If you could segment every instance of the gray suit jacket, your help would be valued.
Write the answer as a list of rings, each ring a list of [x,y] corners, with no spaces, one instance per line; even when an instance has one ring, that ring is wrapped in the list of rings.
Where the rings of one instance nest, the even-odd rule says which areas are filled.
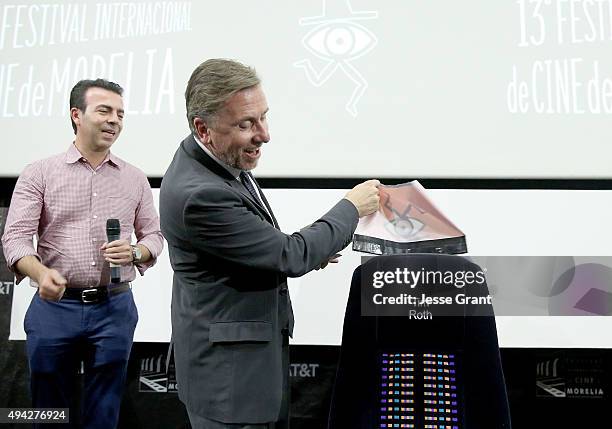
[[[270,208],[266,211],[235,178],[198,147],[191,135],[181,143],[163,179],[160,195],[160,214],[162,231],[168,243],[170,259],[174,272],[172,300],[172,323],[175,361],[179,396],[189,410],[201,416],[227,423],[259,423],[275,421],[279,413],[282,395],[282,330],[292,333],[293,317],[286,279],[303,275],[312,270],[349,244],[358,221],[357,209],[347,200],[341,200],[325,215],[311,225],[291,235],[284,234],[277,227]]]

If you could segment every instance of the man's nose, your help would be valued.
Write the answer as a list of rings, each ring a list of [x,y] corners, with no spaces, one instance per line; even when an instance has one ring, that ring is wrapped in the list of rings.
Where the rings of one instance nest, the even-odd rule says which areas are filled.
[[[115,124],[120,122],[120,118],[118,112],[114,111],[112,111],[108,118],[108,122],[110,123],[114,123]]]
[[[262,123],[261,121],[258,125],[258,129],[256,134],[255,137],[257,141],[262,143],[266,143],[270,140],[270,136],[267,123]]]

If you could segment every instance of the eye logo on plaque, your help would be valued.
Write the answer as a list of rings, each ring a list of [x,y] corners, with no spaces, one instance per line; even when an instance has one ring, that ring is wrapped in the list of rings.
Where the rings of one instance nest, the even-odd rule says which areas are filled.
[[[409,204],[401,211],[397,209],[391,203],[391,199],[388,193],[381,196],[386,200],[382,203],[383,207],[383,211],[388,221],[385,225],[385,228],[391,233],[403,238],[410,238],[416,235],[425,227],[425,223],[416,218],[409,215],[412,211],[419,212],[421,215],[427,212],[412,204]]]

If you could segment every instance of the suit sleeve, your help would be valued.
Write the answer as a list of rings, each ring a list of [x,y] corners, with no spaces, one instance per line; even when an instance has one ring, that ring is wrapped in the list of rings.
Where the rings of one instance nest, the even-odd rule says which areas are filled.
[[[247,267],[281,272],[290,277],[298,277],[312,270],[349,244],[358,221],[358,212],[352,203],[345,199],[341,200],[325,215],[308,227],[289,235],[283,233],[248,209],[239,195],[230,189],[215,187],[203,187],[191,195],[185,206],[183,222],[194,247],[202,251]]]

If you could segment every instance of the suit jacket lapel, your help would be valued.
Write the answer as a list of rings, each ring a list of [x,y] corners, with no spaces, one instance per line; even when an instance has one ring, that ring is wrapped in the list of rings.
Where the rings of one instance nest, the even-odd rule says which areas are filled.
[[[190,135],[184,139],[181,145],[183,149],[189,157],[193,158],[206,167],[206,168],[227,181],[236,180],[230,173],[207,154],[197,145],[193,136]]]
[[[197,145],[193,136],[189,135],[181,144],[182,148],[190,157],[195,159],[211,171],[227,182],[231,187],[239,192],[246,198],[253,203],[271,224],[278,228],[277,222],[273,215],[268,203],[260,189],[258,184],[253,180],[256,184],[259,190],[264,203],[268,209],[268,211],[257,201],[253,197],[240,181],[239,181],[226,169],[213,159]]]
[[[274,220],[271,216],[261,204],[259,201],[255,200],[251,194],[240,181],[233,178],[229,183],[232,187],[238,191],[256,206],[265,216],[268,221],[274,225]]]
[[[257,187],[259,194],[269,213],[272,219],[273,224],[277,229],[281,229],[280,228],[271,208],[271,207],[261,188],[258,183],[250,172],[248,172],[249,177],[251,178]]]

